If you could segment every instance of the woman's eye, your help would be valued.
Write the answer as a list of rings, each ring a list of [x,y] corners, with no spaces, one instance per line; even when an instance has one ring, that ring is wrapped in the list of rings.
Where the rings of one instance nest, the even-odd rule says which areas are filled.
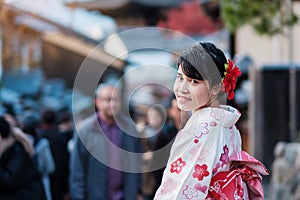
[[[190,82],[194,84],[198,84],[200,82],[198,80],[192,79]]]
[[[179,80],[183,80],[183,77],[179,75],[177,75],[177,79]]]

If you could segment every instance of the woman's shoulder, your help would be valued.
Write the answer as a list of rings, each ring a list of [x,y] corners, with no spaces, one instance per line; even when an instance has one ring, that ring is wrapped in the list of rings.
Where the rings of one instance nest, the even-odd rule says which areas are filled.
[[[195,112],[191,117],[189,121],[193,123],[202,123],[206,122],[210,124],[221,125],[225,127],[230,127],[234,126],[236,122],[237,122],[241,115],[239,111],[231,106],[222,105],[219,107],[210,107],[204,108]]]
[[[199,124],[205,122],[210,122],[211,120],[211,118],[215,117],[216,113],[218,115],[220,114],[216,112],[218,110],[214,110],[212,107],[205,107],[207,108],[203,108],[193,113],[189,119],[186,125],[187,127],[191,126],[195,124]]]

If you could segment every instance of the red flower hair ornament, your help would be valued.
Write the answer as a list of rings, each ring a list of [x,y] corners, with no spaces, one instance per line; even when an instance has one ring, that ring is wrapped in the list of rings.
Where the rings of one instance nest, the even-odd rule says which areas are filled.
[[[225,64],[225,68],[226,72],[224,74],[225,76],[222,81],[223,81],[223,87],[222,91],[224,91],[227,93],[227,97],[230,101],[231,100],[234,98],[234,90],[236,86],[236,81],[238,76],[239,77],[241,75],[241,71],[240,70],[235,64],[235,62],[229,59],[227,64]]]

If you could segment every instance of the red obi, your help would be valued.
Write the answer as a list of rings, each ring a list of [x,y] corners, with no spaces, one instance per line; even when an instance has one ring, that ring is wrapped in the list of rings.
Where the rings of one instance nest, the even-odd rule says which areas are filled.
[[[264,193],[262,185],[262,180],[261,175],[268,175],[269,173],[263,164],[247,153],[242,151],[236,154],[235,154],[229,158],[232,168],[228,171],[220,172],[213,176],[210,185],[208,194],[206,198],[207,200],[211,200],[215,199],[220,200],[245,200],[249,199],[262,200],[264,199]]]

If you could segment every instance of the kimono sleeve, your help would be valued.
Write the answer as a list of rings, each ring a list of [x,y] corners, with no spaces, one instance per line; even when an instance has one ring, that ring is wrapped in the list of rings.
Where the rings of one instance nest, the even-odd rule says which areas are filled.
[[[217,141],[221,132],[222,123],[218,123],[211,121],[209,114],[203,113],[196,118],[192,120],[177,137],[173,145],[168,163],[164,173],[164,175],[161,186],[157,192],[155,199],[165,199],[163,200],[172,199],[182,200],[189,199],[204,199],[206,198],[213,171],[214,163],[217,156]]]

